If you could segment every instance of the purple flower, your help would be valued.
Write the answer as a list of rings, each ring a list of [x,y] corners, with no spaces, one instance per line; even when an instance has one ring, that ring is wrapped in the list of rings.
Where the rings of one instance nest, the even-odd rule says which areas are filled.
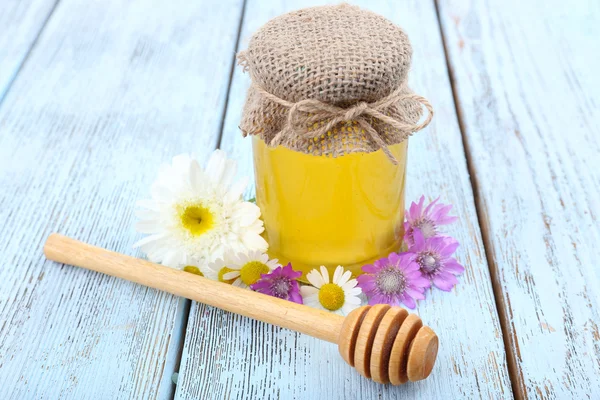
[[[414,244],[407,250],[416,255],[416,263],[419,265],[421,273],[438,288],[445,291],[449,291],[459,282],[455,276],[463,272],[464,268],[457,260],[451,257],[460,244],[454,239],[450,237],[437,236],[426,239],[419,229],[414,230]]]
[[[412,201],[410,208],[406,212],[406,221],[404,225],[405,234],[404,239],[408,246],[412,246],[414,243],[413,233],[416,228],[420,229],[425,239],[438,235],[438,226],[455,222],[458,218],[454,216],[448,216],[449,211],[452,209],[452,205],[437,204],[439,197],[424,208],[425,197],[421,196],[418,204]]]
[[[268,274],[262,274],[260,279],[254,284],[250,286],[252,290],[282,299],[291,301],[299,304],[303,304],[303,300],[299,290],[299,286],[297,280],[302,274],[301,272],[293,270],[290,262],[284,267],[280,266]]]
[[[357,277],[358,285],[368,297],[370,305],[384,303],[392,305],[400,305],[401,302],[411,309],[416,307],[415,299],[425,299],[423,292],[429,284],[428,280],[423,277],[419,269],[419,265],[415,261],[415,255],[410,253],[391,253],[387,258],[383,258],[376,261],[371,265],[366,265],[362,267],[364,274]]]

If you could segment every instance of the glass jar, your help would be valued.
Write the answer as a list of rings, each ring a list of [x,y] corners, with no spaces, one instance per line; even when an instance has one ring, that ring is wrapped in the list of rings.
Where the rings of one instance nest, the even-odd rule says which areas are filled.
[[[360,267],[400,249],[403,233],[407,147],[408,140],[388,147],[398,162],[395,166],[382,151],[349,153],[338,157],[307,154],[281,146],[269,148],[259,136],[253,136],[253,148],[257,203],[261,210],[265,226],[265,238],[269,244],[269,255],[284,264],[291,262],[294,268],[305,273],[324,264],[331,274],[337,265],[342,265],[352,271],[355,276],[361,273]]]
[[[400,248],[403,235],[404,201],[408,137],[426,127],[433,117],[433,109],[427,99],[413,92],[408,85],[408,75],[412,59],[412,48],[405,32],[386,18],[347,4],[309,8],[288,13],[269,21],[252,36],[246,49],[238,53],[238,62],[251,78],[239,126],[244,136],[252,136],[257,199],[265,225],[265,238],[269,244],[269,255],[305,273],[324,264],[331,273],[338,264],[351,270],[355,276],[361,273],[361,267]]]

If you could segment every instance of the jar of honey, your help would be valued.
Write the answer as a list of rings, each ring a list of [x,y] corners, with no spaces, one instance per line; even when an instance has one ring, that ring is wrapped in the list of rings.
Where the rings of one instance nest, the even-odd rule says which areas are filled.
[[[411,92],[406,83],[412,52],[407,36],[402,30],[381,16],[347,5],[309,8],[284,15],[267,23],[252,37],[247,50],[237,55],[252,79],[240,127],[245,135],[252,135],[257,203],[261,210],[265,226],[265,238],[269,244],[269,255],[305,273],[324,264],[331,272],[339,264],[359,275],[361,266],[400,249],[403,235],[404,205],[408,136],[426,126],[431,119],[432,110],[427,100]],[[423,105],[429,112],[424,121],[418,125],[423,113]]]

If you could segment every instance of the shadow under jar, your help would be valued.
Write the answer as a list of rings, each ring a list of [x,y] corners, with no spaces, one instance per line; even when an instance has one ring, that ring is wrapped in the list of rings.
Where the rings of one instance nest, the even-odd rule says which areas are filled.
[[[245,136],[252,135],[257,202],[265,224],[265,238],[269,244],[269,255],[305,273],[324,264],[331,273],[339,264],[359,275],[362,266],[400,249],[403,235],[408,137],[428,124],[432,116],[432,109],[426,99],[413,93],[406,84],[412,49],[405,33],[385,18],[349,5],[318,7],[296,11],[271,20],[252,36],[247,50],[237,56],[252,78],[240,126]],[[419,124],[424,106],[429,115]],[[327,36],[334,31],[335,37]]]

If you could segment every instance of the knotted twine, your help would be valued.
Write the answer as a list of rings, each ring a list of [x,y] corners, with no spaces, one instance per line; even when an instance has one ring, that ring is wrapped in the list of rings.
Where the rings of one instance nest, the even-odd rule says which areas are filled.
[[[336,106],[314,99],[306,99],[293,103],[280,98],[256,86],[256,90],[267,99],[288,109],[287,125],[270,141],[269,146],[275,147],[281,144],[286,135],[298,135],[310,139],[321,137],[338,125],[347,121],[356,121],[360,126],[395,165],[398,163],[381,136],[379,132],[374,129],[368,117],[376,119],[400,131],[411,133],[416,132],[426,127],[432,119],[434,111],[427,99],[414,93],[402,94],[405,89],[404,85],[386,97],[376,102],[368,103],[363,101],[346,108]],[[384,114],[383,111],[402,100],[411,99],[420,103],[427,109],[428,113],[424,121],[418,124],[407,123]],[[315,125],[316,129],[306,129]]]
[[[267,23],[251,39],[248,50],[238,54],[238,63],[251,74],[252,84],[249,90],[240,127],[245,135],[257,134],[270,146],[282,145],[294,150],[317,155],[329,154],[335,156],[357,151],[371,152],[381,149],[393,163],[397,162],[387,146],[402,142],[413,133],[426,127],[432,119],[433,109],[427,99],[411,92],[406,84],[412,49],[404,32],[385,18],[359,8],[344,4],[337,6],[316,7],[285,14]],[[367,135],[343,129],[349,122],[358,125]],[[419,123],[424,106],[428,113],[423,122]],[[321,143],[314,147],[319,138]]]

